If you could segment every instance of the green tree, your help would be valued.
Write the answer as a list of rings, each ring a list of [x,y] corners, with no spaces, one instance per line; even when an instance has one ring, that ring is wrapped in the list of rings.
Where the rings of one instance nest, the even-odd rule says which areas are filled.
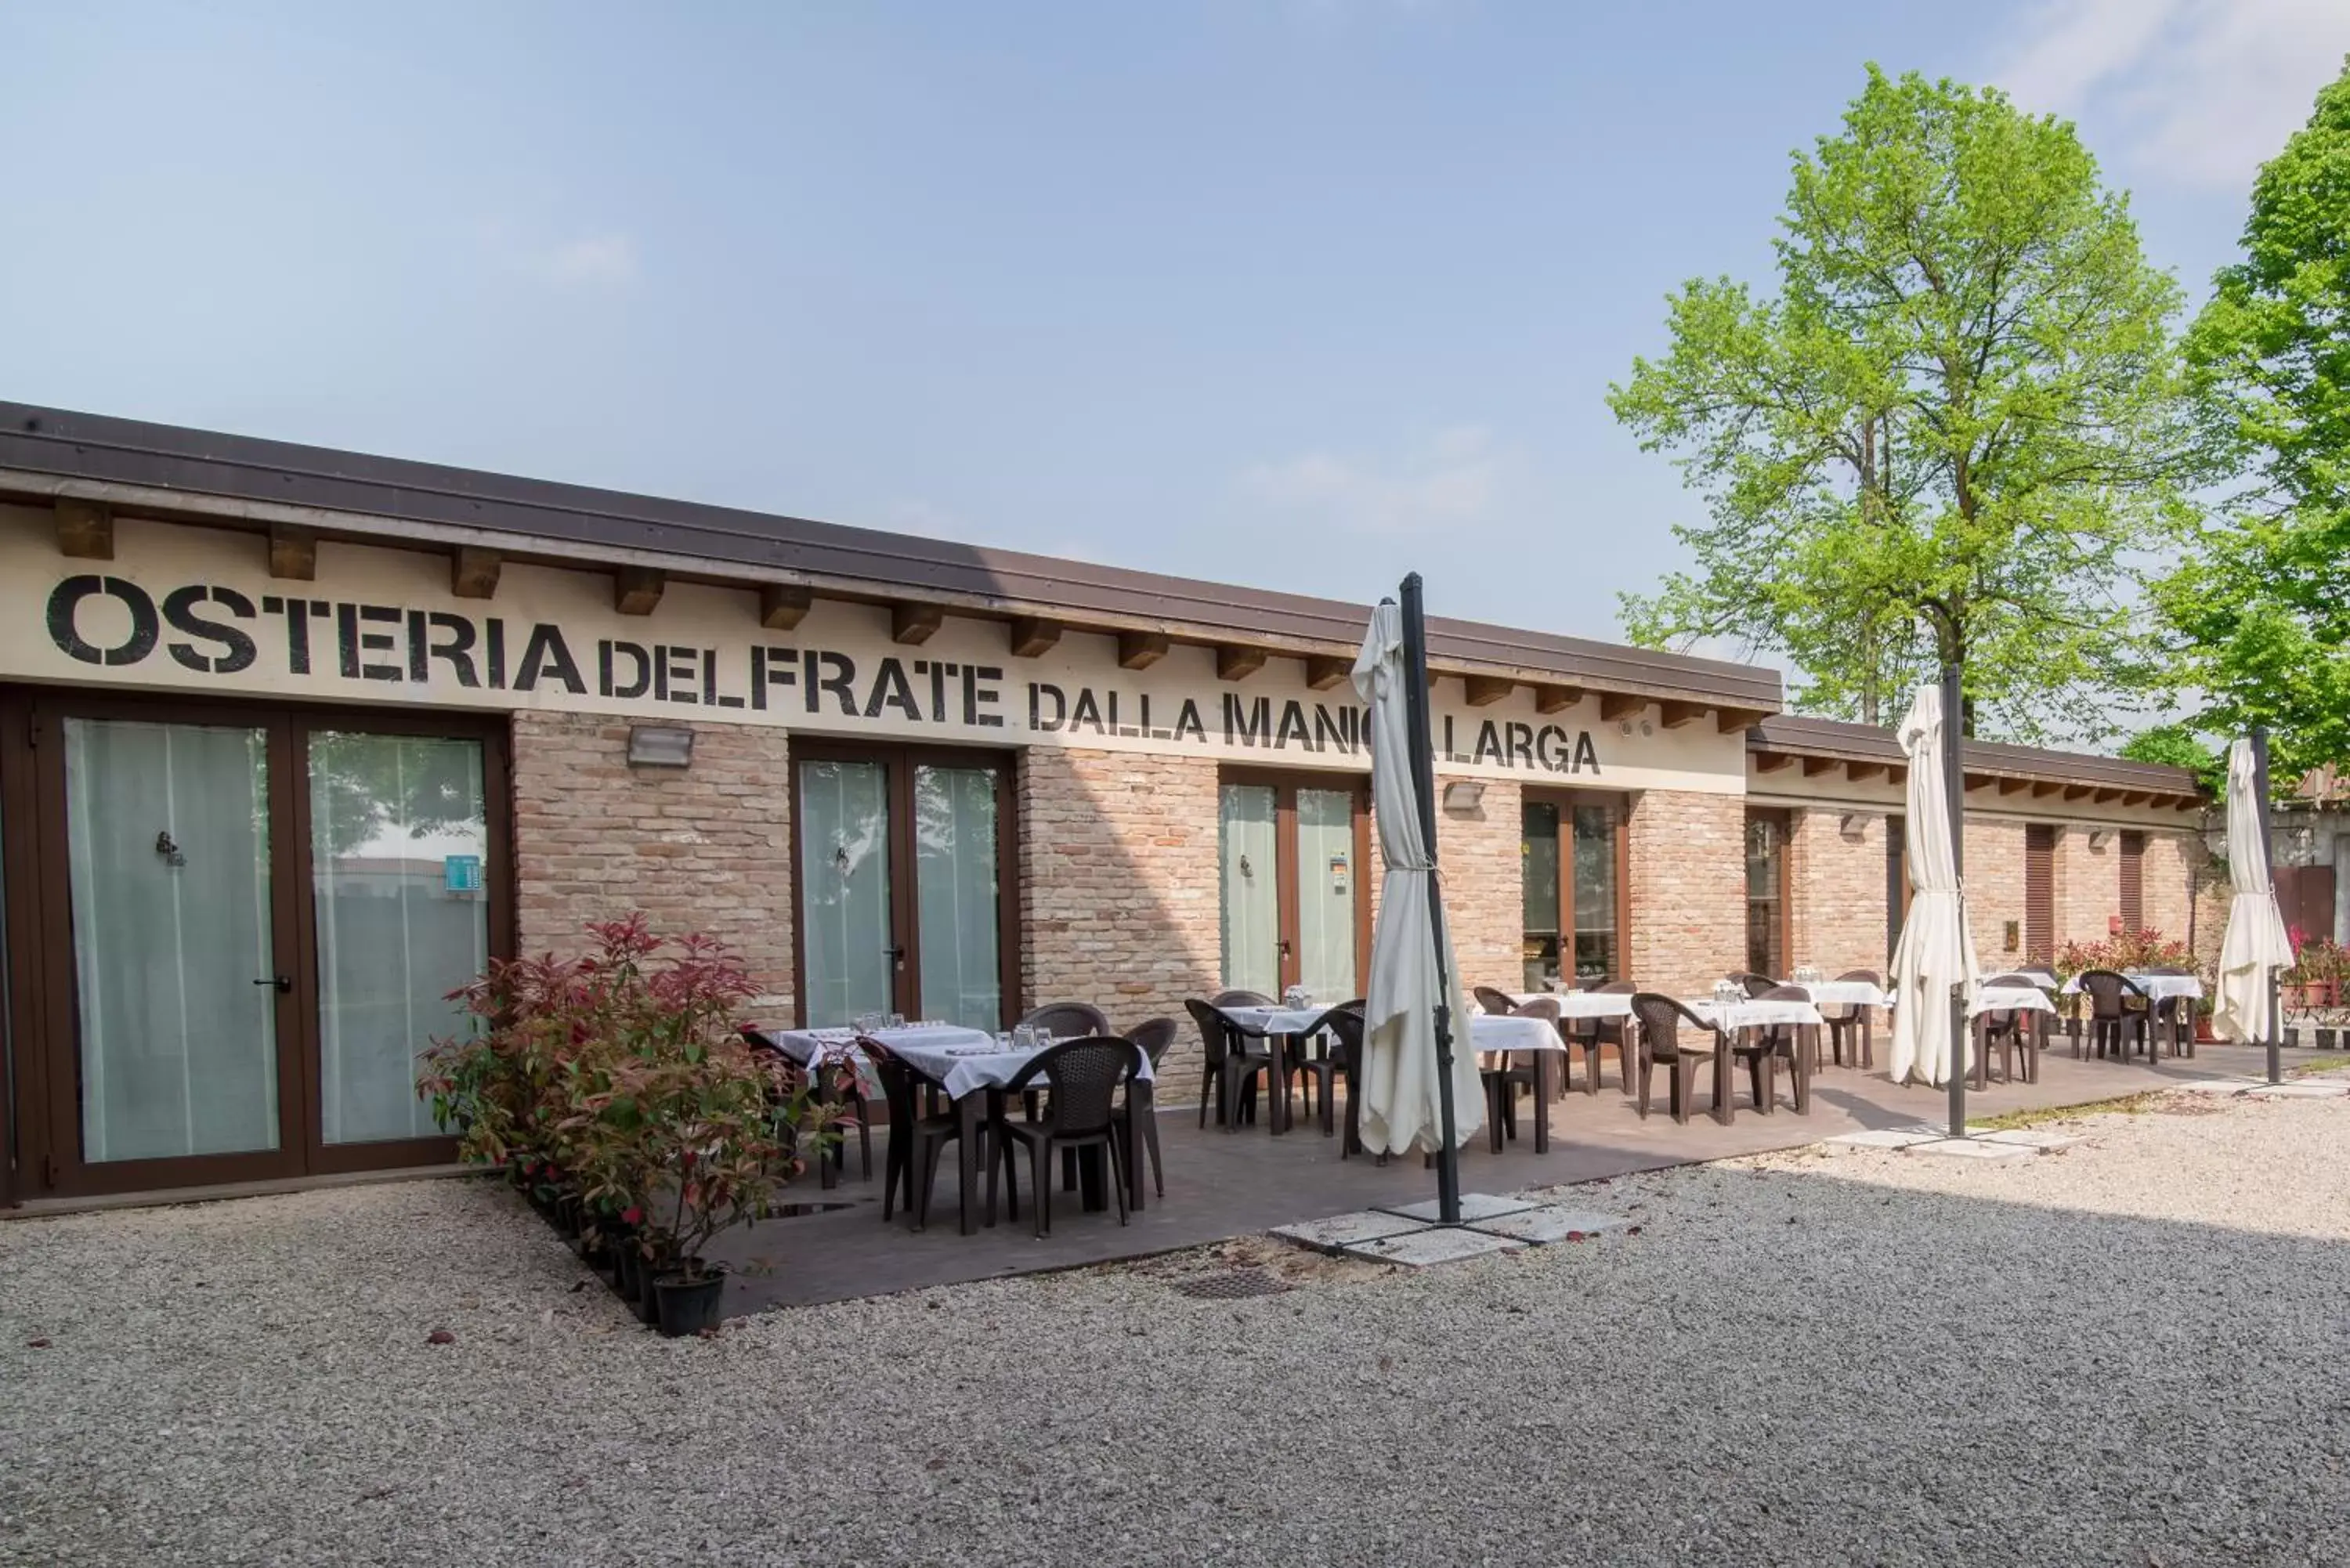
[[[1610,407],[1648,449],[1674,452],[1710,520],[1674,529],[1695,560],[1652,596],[1627,596],[1624,618],[1635,639],[1660,646],[1725,638],[1792,662],[1801,707],[1875,722],[1897,716],[1905,689],[1946,661],[1961,666],[1970,722],[2023,737],[2106,731],[2106,707],[2084,694],[2142,689],[2151,678],[2137,559],[2188,525],[2181,493],[2194,448],[2168,324],[2179,303],[2176,283],[2144,261],[2125,198],[2102,189],[2095,163],[2067,123],[2021,113],[2000,93],[1871,68],[1839,134],[1798,155],[1776,250],[1777,296],[1765,299],[1731,279],[1693,280],[1669,299],[1669,352],[1611,389]]]
[[[2258,175],[2242,243],[2245,259],[2219,272],[2213,296],[2190,329],[2186,348],[2196,390],[2244,486],[2158,597],[2179,640],[2173,673],[2184,691],[2201,694],[2195,723],[2211,735],[2234,735],[2256,722],[2272,726],[2274,774],[2288,779],[2324,763],[2350,761],[2350,67],[2320,93],[2312,119]]]

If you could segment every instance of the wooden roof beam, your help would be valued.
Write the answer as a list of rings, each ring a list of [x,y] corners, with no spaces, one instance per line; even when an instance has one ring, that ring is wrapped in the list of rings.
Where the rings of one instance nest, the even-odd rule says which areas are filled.
[[[812,590],[804,585],[769,584],[761,587],[759,625],[769,630],[788,631],[795,628],[812,608],[814,596]]]
[[[1547,715],[1562,711],[1582,700],[1585,694],[1582,689],[1575,686],[1543,683],[1534,687],[1535,706],[1538,713]]]
[[[1987,786],[1992,783],[1992,775],[1970,773],[1963,774],[1963,788],[1970,791]]]
[[[2117,788],[2102,787],[2095,790],[2093,804],[2103,805],[2118,802],[2123,798],[2125,792]]]
[[[2078,784],[2067,784],[2063,787],[2063,798],[2067,802],[2074,802],[2088,798],[2095,793],[2093,786]]]
[[[1505,677],[1471,674],[1463,677],[1464,694],[1467,704],[1471,707],[1491,706],[1505,699],[1514,690],[1515,682]]]
[[[1344,656],[1311,655],[1305,659],[1305,678],[1308,688],[1316,691],[1333,690],[1351,678],[1352,661]]]
[[[1056,646],[1064,633],[1060,621],[1035,617],[1017,617],[1011,621],[1009,634],[1010,653],[1014,658],[1032,659],[1038,658]]]
[[[2040,781],[2034,783],[2032,787],[2033,797],[2036,799],[2052,798],[2064,793],[2065,787],[2061,782],[2050,781]]]
[[[1764,774],[1779,772],[1794,764],[1796,760],[1792,754],[1765,751],[1756,751],[1750,754],[1756,772]]]
[[[1840,759],[1831,757],[1807,756],[1802,759],[1802,774],[1806,778],[1817,777],[1836,772],[1845,765]]]
[[[468,545],[458,545],[451,553],[451,592],[455,597],[485,600],[494,597],[502,569],[502,556],[494,550]]]
[[[657,568],[624,565],[616,568],[614,574],[614,601],[617,613],[631,616],[649,616],[660,601],[666,587],[666,573]]]
[[[303,581],[315,581],[317,569],[317,536],[311,530],[288,524],[272,524],[268,535],[268,575],[273,578]]]
[[[1219,645],[1216,649],[1216,670],[1219,680],[1237,682],[1244,680],[1263,667],[1268,656],[1267,650],[1261,647],[1236,645]]]
[[[1659,720],[1665,729],[1679,729],[1695,722],[1705,716],[1711,710],[1704,704],[1695,702],[1669,701],[1659,703]]]
[[[2144,805],[2154,798],[2151,791],[2125,791],[2120,798],[2120,804],[2127,807],[2135,807]]]
[[[1147,669],[1166,656],[1170,647],[1170,638],[1161,633],[1128,631],[1118,634],[1118,660],[1120,667],[1132,671]]]
[[[1610,692],[1602,694],[1600,703],[1600,716],[1603,722],[1613,722],[1636,715],[1643,711],[1648,704],[1648,699],[1635,694]]]
[[[1732,708],[1716,709],[1718,732],[1726,734],[1744,732],[1768,716],[1763,711]]]
[[[59,554],[74,559],[114,560],[114,518],[110,507],[101,503],[64,496],[53,503]]]
[[[2003,797],[2025,794],[2032,790],[2033,786],[2031,780],[2011,777],[2002,777],[1998,780],[1998,794]]]
[[[1847,776],[1852,782],[1860,783],[1886,776],[1888,772],[1888,764],[1881,763],[1872,763],[1855,761],[1847,763]]]
[[[909,646],[921,646],[941,628],[944,617],[944,607],[939,604],[902,601],[891,605],[891,639],[894,643]]]

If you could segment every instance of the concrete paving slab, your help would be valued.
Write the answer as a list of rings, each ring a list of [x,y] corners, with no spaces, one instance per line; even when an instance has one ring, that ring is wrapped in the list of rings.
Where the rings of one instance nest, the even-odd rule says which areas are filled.
[[[1534,1207],[1532,1200],[1517,1198],[1505,1198],[1484,1193],[1468,1192],[1461,1196],[1461,1218],[1464,1223],[1513,1214]],[[1384,1212],[1432,1224],[1440,1220],[1440,1202],[1432,1199],[1422,1202],[1383,1208]]]
[[[1518,1240],[1532,1245],[1543,1245],[1596,1236],[1624,1230],[1629,1225],[1628,1218],[1593,1211],[1538,1206],[1517,1213],[1476,1221],[1471,1228],[1483,1233]]]
[[[2164,1085],[2167,1091],[2219,1096],[2232,1096],[2259,1085],[2262,1080],[2250,1078],[2225,1077],[2191,1080]]]
[[[1976,1140],[2016,1145],[2046,1152],[2068,1148],[2086,1141],[2083,1136],[2037,1128],[2025,1127],[1991,1130],[1975,1135]]]
[[[1844,1147],[1901,1149],[1918,1144],[1944,1138],[1947,1135],[1943,1129],[1921,1127],[1875,1129],[1843,1135],[1825,1140],[1828,1145]]]
[[[2260,1084],[2248,1090],[2247,1094],[2254,1097],[2284,1098],[2334,1098],[2350,1095],[2350,1083],[2313,1080],[2289,1081],[2276,1085]]]
[[[1345,1249],[1345,1255],[1421,1269],[1525,1248],[1525,1242],[1465,1228],[1437,1227],[1364,1242]]]
[[[2001,1160],[2035,1158],[2041,1150],[2027,1144],[1989,1141],[1986,1137],[1972,1137],[1963,1139],[1946,1138],[1911,1145],[1904,1152],[1912,1155],[1974,1160]]]
[[[1354,1244],[1399,1235],[1427,1228],[1425,1222],[1378,1210],[1368,1210],[1273,1228],[1272,1234],[1299,1244],[1322,1251],[1337,1251]]]

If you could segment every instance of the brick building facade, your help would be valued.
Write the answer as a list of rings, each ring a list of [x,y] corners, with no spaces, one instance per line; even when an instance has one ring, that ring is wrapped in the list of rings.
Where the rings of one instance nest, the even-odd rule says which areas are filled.
[[[1378,883],[1362,711],[1347,680],[1364,607],[802,522],[45,410],[0,407],[0,884],[6,895],[10,1199],[404,1167],[447,1156],[414,1111],[412,1053],[451,1021],[440,998],[496,954],[574,950],[588,922],[643,909],[659,929],[721,937],[752,971],[762,1021],[786,1028],[892,1010],[993,1031],[1045,1001],[1086,1000],[1124,1029],[1229,985],[1360,995]],[[1504,628],[1435,620],[1429,639],[1443,887],[1463,981],[1515,990],[1615,977],[1687,995],[1750,963],[1760,935],[1779,967],[1883,971],[1893,936],[1905,759],[1888,732],[1783,716],[1775,672]],[[2137,859],[2146,923],[2184,929],[2201,802],[2187,774],[2100,758],[1969,745],[1967,888],[1984,963],[2005,966],[2030,928],[2026,838],[2054,833],[2049,919],[2058,939],[2101,934],[2120,910],[2124,836]],[[75,911],[139,902],[259,914],[180,922],[167,949],[77,949]],[[228,1073],[283,1077],[269,1129],[255,1102],[148,1116],[138,1096]],[[133,1046],[194,1039],[181,1072],[116,1075],[121,1105],[80,1092],[124,1049],[100,1018],[145,1019]],[[211,942],[234,981],[183,1018],[152,978]],[[1187,1024],[1163,1072],[1170,1108],[1197,1092],[1201,1046]]]

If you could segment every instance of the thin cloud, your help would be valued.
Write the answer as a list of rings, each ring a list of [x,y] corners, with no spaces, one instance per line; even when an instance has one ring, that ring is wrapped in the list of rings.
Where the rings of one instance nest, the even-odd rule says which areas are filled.
[[[2350,47],[2350,5],[2341,0],[2049,0],[2028,16],[2020,33],[2001,54],[1995,79],[2025,106],[2076,118],[2140,178],[2213,189],[2240,189],[2307,119],[2317,88],[2339,74]]]
[[[629,234],[614,230],[553,240],[525,234],[510,223],[500,221],[483,225],[483,242],[497,263],[510,272],[557,288],[577,291],[608,290],[631,285],[639,278],[640,268],[635,242]]]
[[[1242,493],[1270,511],[1329,522],[1358,532],[1383,535],[1425,534],[1481,521],[1492,514],[1507,457],[1482,426],[1449,428],[1414,450],[1384,462],[1316,449],[1283,461],[1253,464],[1242,472]]]

